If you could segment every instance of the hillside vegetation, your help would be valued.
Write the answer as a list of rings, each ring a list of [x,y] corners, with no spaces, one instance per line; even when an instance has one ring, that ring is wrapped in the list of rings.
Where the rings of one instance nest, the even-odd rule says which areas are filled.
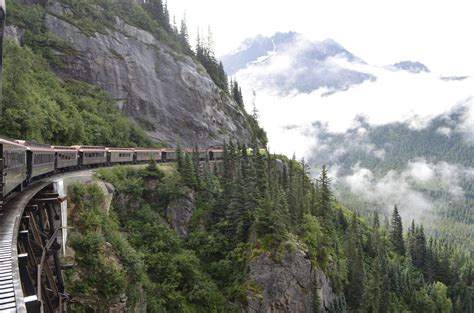
[[[73,53],[68,44],[46,30],[43,24],[44,10],[40,5],[31,6],[25,5],[19,0],[7,1],[8,9],[8,22],[27,29],[24,36],[25,44],[20,46],[9,40],[5,45],[2,108],[2,117],[0,121],[0,131],[2,135],[12,138],[33,140],[38,142],[62,145],[82,144],[116,146],[151,146],[152,142],[140,128],[131,121],[117,108],[114,100],[100,88],[80,81],[62,80],[52,72],[52,66],[60,66],[60,60],[53,52],[53,48],[66,53]]]
[[[197,154],[180,154],[177,167],[152,165],[143,170],[122,167],[100,171],[99,177],[116,187],[110,215],[100,210],[101,202],[96,187],[74,187],[71,198],[75,205],[84,208],[88,218],[82,217],[72,241],[73,248],[83,251],[84,259],[77,253],[78,268],[74,271],[85,271],[92,261],[98,269],[109,266],[85,257],[101,251],[106,241],[111,243],[123,267],[112,276],[120,278],[111,293],[97,296],[97,303],[109,304],[122,292],[127,293],[131,306],[145,300],[150,312],[231,312],[246,308],[255,293],[264,301],[265,290],[248,274],[248,268],[261,254],[270,253],[276,265],[284,254],[304,251],[314,267],[321,270],[329,277],[334,296],[331,306],[323,309],[333,312],[472,312],[472,260],[455,247],[427,238],[421,225],[411,225],[408,234],[404,233],[400,216],[395,209],[390,222],[380,222],[376,214],[370,219],[364,219],[349,211],[333,200],[329,178],[325,169],[314,184],[307,175],[308,165],[292,160],[282,160],[272,156],[248,155],[245,148],[230,144],[226,148],[220,176],[213,175],[207,163],[198,165]],[[188,236],[178,236],[171,227],[172,223],[167,213],[170,203],[189,194],[195,194],[196,206],[188,226]],[[88,305],[79,300],[105,284],[98,274],[85,277],[88,288],[79,289],[84,284],[79,281],[67,290],[82,305]],[[317,291],[312,294],[312,307],[317,312],[328,299],[319,299]],[[112,229],[124,244],[107,234]],[[141,295],[134,294],[137,284],[144,288]],[[97,241],[91,246],[88,242],[91,236]],[[126,252],[123,245],[133,249]],[[96,252],[88,253],[89,246]],[[104,268],[96,272],[108,271]]]

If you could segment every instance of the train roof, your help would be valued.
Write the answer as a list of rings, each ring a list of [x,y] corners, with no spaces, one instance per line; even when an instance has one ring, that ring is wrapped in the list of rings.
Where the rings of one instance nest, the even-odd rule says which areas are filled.
[[[38,142],[34,142],[22,140],[16,140],[17,143],[26,147],[28,149],[26,150],[35,151],[39,151],[54,152],[54,150],[51,145],[36,143]]]
[[[106,151],[106,147],[102,146],[88,146],[74,145],[70,147],[72,147],[79,151],[89,151],[104,152]]]
[[[136,152],[160,152],[163,150],[156,148],[134,148],[133,150]]]
[[[78,150],[74,147],[68,146],[51,146],[54,150],[58,151],[62,150],[67,151],[65,150],[72,151],[76,151]]]
[[[190,153],[196,152],[195,151],[195,149],[193,148],[187,148],[189,149],[185,149],[184,151]],[[200,149],[198,148],[197,152],[205,152],[208,150],[206,149]]]
[[[13,140],[5,138],[0,137],[0,144],[6,144],[15,146],[19,148],[20,148],[20,147],[25,149],[26,151],[26,147],[23,145],[18,143]]]
[[[134,152],[134,149],[132,148],[106,148],[107,151],[120,152]]]

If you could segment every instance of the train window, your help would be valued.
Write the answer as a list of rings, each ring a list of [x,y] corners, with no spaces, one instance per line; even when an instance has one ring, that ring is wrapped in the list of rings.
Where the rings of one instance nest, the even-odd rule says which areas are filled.
[[[104,157],[104,153],[102,152],[90,152],[88,153],[84,153],[85,157],[90,158]]]
[[[75,159],[75,153],[59,153],[58,156],[61,160],[71,160]]]
[[[17,152],[12,151],[8,151],[4,153],[4,166],[7,167],[13,167],[19,164],[17,160],[19,159],[18,154]]]
[[[34,159],[33,161],[35,165],[41,164],[52,163],[54,160],[54,154],[48,153],[38,153],[34,155]]]

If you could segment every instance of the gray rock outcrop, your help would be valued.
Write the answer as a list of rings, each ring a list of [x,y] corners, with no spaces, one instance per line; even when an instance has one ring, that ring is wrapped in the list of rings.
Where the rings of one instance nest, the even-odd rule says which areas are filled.
[[[24,39],[24,35],[25,31],[22,29],[14,25],[7,25],[5,28],[5,38],[8,39],[13,40],[16,44],[20,45],[23,44]]]
[[[166,216],[168,220],[170,226],[182,237],[188,237],[188,229],[189,223],[192,217],[196,207],[195,200],[195,196],[194,192],[190,192],[187,196],[178,198],[170,202],[166,209]]]
[[[265,252],[254,259],[248,264],[249,276],[249,284],[247,300],[248,300],[248,306],[244,311],[245,313],[310,312],[315,312],[316,299],[315,295],[318,294],[320,306],[318,311],[323,312],[328,310],[334,300],[335,296],[330,285],[329,280],[323,272],[312,268],[310,261],[302,250],[297,250],[293,251],[287,251],[278,262],[273,258],[271,253]]]
[[[115,17],[114,28],[88,35],[84,33],[65,18],[71,12],[68,8],[56,1],[49,6],[46,18],[46,28],[71,44],[76,53],[72,55],[62,55],[66,67],[55,69],[61,77],[80,80],[97,85],[109,92],[123,111],[144,127],[152,138],[172,145],[179,141],[183,145],[190,146],[194,143],[201,145],[209,145],[222,144],[224,139],[234,138],[244,142],[249,141],[250,136],[246,126],[246,117],[231,98],[216,86],[203,67],[188,56],[179,54],[148,32],[129,25],[119,18]]]

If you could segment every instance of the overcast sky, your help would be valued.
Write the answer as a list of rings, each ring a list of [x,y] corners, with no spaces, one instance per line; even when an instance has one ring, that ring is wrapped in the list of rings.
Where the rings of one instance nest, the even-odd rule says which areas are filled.
[[[260,114],[260,121],[269,135],[271,149],[291,156],[295,151],[298,156],[307,156],[315,144],[313,122],[323,122],[331,132],[342,132],[353,124],[354,118],[359,115],[366,116],[370,123],[379,125],[397,121],[407,121],[415,128],[423,127],[434,116],[448,112],[455,106],[464,103],[469,109],[463,128],[468,133],[474,133],[474,3],[467,1],[437,1],[413,0],[386,1],[358,0],[354,1],[328,0],[324,1],[298,0],[285,1],[277,0],[169,0],[170,13],[176,15],[178,21],[186,13],[191,39],[195,39],[197,26],[206,29],[209,24],[213,31],[218,56],[234,50],[245,39],[260,34],[270,36],[277,32],[296,31],[313,40],[322,40],[330,38],[338,42],[350,52],[369,63],[363,71],[377,76],[377,82],[369,82],[324,98],[319,89],[309,94],[281,97],[273,95],[272,90],[261,90],[257,92],[256,104]],[[403,60],[420,61],[431,70],[430,74],[415,74],[385,71],[382,66],[398,62]],[[247,109],[252,105],[251,93],[255,85],[252,80],[236,75],[243,90]],[[443,82],[439,76],[472,76],[466,80],[457,82]]]
[[[210,25],[214,33],[217,54],[220,55],[230,51],[246,38],[259,34],[270,35],[278,31],[296,31],[302,33],[311,39],[319,40],[331,38],[339,42],[348,50],[373,65],[385,65],[408,59],[422,62],[434,72],[446,75],[474,75],[474,4],[470,1],[449,0],[445,1],[412,0],[392,1],[359,0],[355,1],[328,0],[324,1],[298,0],[285,1],[279,0],[169,0],[170,14],[176,15],[178,22],[185,11],[186,12],[191,39],[195,39],[197,27]]]

